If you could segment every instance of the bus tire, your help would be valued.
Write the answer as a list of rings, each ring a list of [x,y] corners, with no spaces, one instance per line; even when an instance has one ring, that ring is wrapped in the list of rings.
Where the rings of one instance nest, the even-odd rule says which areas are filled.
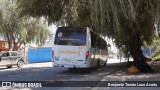
[[[98,59],[97,67],[100,68],[100,59]]]
[[[12,68],[12,66],[7,66],[7,68]]]
[[[102,65],[106,66],[107,62],[107,59],[106,62]]]
[[[78,69],[76,68],[69,68],[70,71],[76,71]]]

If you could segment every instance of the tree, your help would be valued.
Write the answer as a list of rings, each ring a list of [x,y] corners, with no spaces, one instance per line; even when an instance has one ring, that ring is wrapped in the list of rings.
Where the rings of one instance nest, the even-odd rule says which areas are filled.
[[[90,10],[88,6],[90,4],[86,1],[88,0],[40,0],[42,1],[36,0],[15,0],[17,1],[17,5],[21,16],[25,16],[40,17],[42,16],[46,18],[47,19],[49,24],[53,23],[62,26],[90,26]]]
[[[152,50],[151,58],[154,60],[155,60],[160,58],[160,54],[159,56],[160,52],[160,45],[159,47],[160,43],[160,39],[159,38],[155,38],[153,41],[153,44],[150,46]]]
[[[160,10],[159,5],[159,0],[99,0],[93,1],[95,0],[90,0],[90,3],[93,11],[91,15],[92,15],[93,24],[97,26],[102,32],[104,31],[106,35],[114,39],[115,39],[116,46],[120,48],[124,45],[130,52],[136,64],[144,64],[144,68],[148,68],[148,70],[140,68],[143,71],[151,71],[151,70],[145,61],[148,59],[143,54],[141,50],[141,47],[145,44],[143,43],[151,44],[156,28],[155,30],[155,25],[159,18],[158,10],[159,11]]]
[[[113,39],[118,48],[125,46],[132,56],[136,65],[141,66],[148,69],[139,68],[143,71],[151,71],[151,69],[145,61],[148,59],[143,54],[141,50],[141,47],[145,44],[143,43],[151,44],[154,36],[155,30],[155,25],[159,19],[160,5],[160,1],[158,0],[60,0],[62,1],[56,0],[51,1],[45,0],[17,0],[18,2],[18,7],[20,10],[22,15],[39,16],[45,16],[52,23],[63,21],[62,25],[75,26],[85,26],[85,25],[90,27],[96,32],[100,35],[104,36],[108,36],[108,37]]]
[[[37,43],[45,43],[43,42],[47,39],[48,33],[48,31],[47,26],[42,18],[23,17],[19,17],[19,14],[17,9],[15,3],[9,0],[2,0],[1,3],[0,11],[2,11],[2,19],[0,27],[0,33],[1,37],[3,37],[8,41],[9,49],[12,50],[18,50],[21,46],[23,43],[24,45],[32,41],[36,42]]]
[[[160,45],[159,47],[160,43],[160,36],[159,38],[160,34],[159,36],[160,32],[159,34],[160,28],[160,21],[158,21],[156,29],[157,29],[156,36],[153,40],[153,41],[152,45],[146,45],[146,47],[151,47],[152,51],[151,58],[154,60],[158,60],[160,57],[159,53],[160,55]]]

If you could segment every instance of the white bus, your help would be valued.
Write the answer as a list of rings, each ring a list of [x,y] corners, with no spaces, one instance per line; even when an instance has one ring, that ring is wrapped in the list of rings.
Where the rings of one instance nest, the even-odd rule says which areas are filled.
[[[107,45],[106,41],[97,35],[88,28],[74,27],[58,27],[55,35],[54,42],[52,49],[52,54],[53,58],[52,63],[54,67],[58,67],[58,66],[62,67],[77,68],[87,68],[94,67],[102,65],[106,65],[108,53]]]

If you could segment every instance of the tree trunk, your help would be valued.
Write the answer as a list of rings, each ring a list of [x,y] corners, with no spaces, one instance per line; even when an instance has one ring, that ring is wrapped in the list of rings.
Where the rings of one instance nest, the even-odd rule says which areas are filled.
[[[9,50],[12,50],[12,40],[9,40],[9,42],[8,40]]]
[[[15,42],[12,50],[14,51],[18,51],[19,48],[18,43],[19,42]]]
[[[152,68],[148,65],[146,61],[147,61],[148,58],[145,57],[142,52],[141,47],[142,45],[140,41],[140,36],[139,35],[135,37],[130,39],[129,42],[129,47],[130,53],[132,56],[134,60],[134,63],[137,68],[143,72],[152,72]]]
[[[9,50],[12,50],[12,38],[10,38],[9,34],[6,33],[7,40],[8,42]]]
[[[21,42],[23,41],[18,40],[20,41],[15,42],[12,50],[14,51],[18,51],[23,43]]]
[[[12,51],[17,51],[18,49],[16,45],[14,44]]]

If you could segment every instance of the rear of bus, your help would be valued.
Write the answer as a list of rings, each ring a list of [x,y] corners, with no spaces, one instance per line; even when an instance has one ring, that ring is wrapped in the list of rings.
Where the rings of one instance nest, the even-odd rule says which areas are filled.
[[[71,27],[58,27],[58,28],[55,35],[54,44],[52,50],[53,48],[52,52],[53,56],[52,56],[53,58],[52,63],[54,67],[60,66],[61,67],[78,68],[84,68],[88,67],[88,65],[87,61],[89,57],[88,57],[89,55],[87,41],[88,41],[87,38],[88,38],[87,33],[87,28]]]

